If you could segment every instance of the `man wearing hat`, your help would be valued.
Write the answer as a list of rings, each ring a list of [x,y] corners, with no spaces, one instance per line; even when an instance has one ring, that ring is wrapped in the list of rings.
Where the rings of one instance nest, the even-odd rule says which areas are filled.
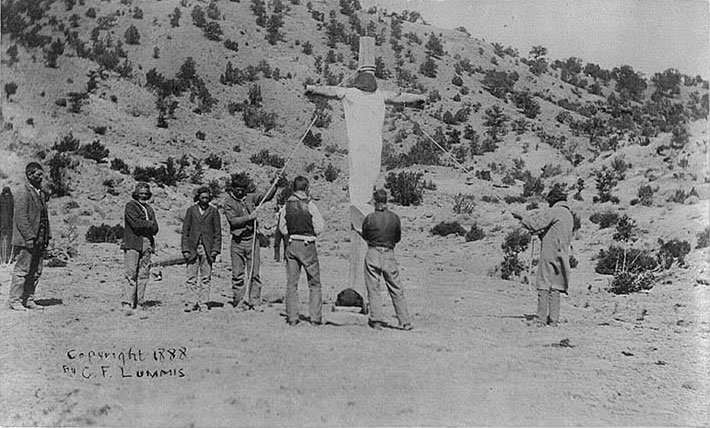
[[[46,200],[46,196],[41,187],[44,172],[40,164],[36,162],[29,162],[25,170],[27,182],[16,191],[13,221],[13,232],[12,245],[17,249],[17,260],[13,270],[9,300],[9,305],[12,310],[23,311],[28,309],[39,310],[44,308],[35,303],[34,297],[38,281],[42,273],[44,254],[51,236]]]
[[[271,200],[276,192],[276,186],[271,187],[269,194],[258,192],[253,187],[252,181],[246,172],[232,175],[231,187],[227,192],[227,197],[224,204],[224,213],[229,225],[231,236],[230,252],[232,268],[232,305],[239,309],[248,309],[260,304],[261,298],[261,281],[259,273],[260,263],[260,246],[255,235],[258,230],[256,207],[263,203]],[[251,270],[251,285],[249,295],[244,299],[246,290],[245,283],[245,270]],[[239,305],[243,298],[246,306]]]
[[[343,105],[348,143],[349,173],[349,184],[348,188],[351,206],[350,210],[352,231],[351,236],[350,275],[349,286],[355,290],[363,290],[363,265],[367,245],[357,232],[360,230],[363,217],[373,211],[373,207],[369,204],[376,179],[380,173],[382,148],[382,131],[385,115],[385,103],[392,104],[423,103],[427,100],[424,95],[379,90],[374,74],[375,68],[375,40],[371,37],[360,37],[359,66],[357,74],[340,86],[306,86],[306,93],[340,99]]]
[[[557,325],[559,321],[560,303],[560,293],[567,293],[570,281],[570,269],[569,260],[571,252],[571,240],[573,229],[573,218],[572,213],[566,201],[568,196],[557,184],[549,192],[547,198],[550,209],[531,211],[524,216],[517,213],[512,213],[513,217],[519,220],[526,229],[539,236],[542,242],[542,249],[539,257],[536,281],[538,292],[538,304],[536,322],[540,325]]]
[[[155,242],[154,237],[159,231],[158,225],[153,208],[147,202],[152,196],[150,186],[144,182],[138,182],[132,195],[133,199],[126,203],[124,214],[124,233],[121,247],[124,251],[126,281],[123,291],[121,301],[123,309],[130,313],[135,308],[143,304],[146,286],[150,275],[151,255],[155,249]]]

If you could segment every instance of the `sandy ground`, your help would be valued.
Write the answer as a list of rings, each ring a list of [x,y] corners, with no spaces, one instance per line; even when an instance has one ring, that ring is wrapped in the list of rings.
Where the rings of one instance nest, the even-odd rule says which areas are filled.
[[[408,333],[397,329],[372,330],[363,325],[286,326],[282,303],[268,304],[262,312],[237,312],[225,303],[230,274],[227,263],[217,264],[211,296],[216,306],[208,312],[184,314],[184,266],[162,268],[163,280],[150,282],[146,297],[155,305],[128,317],[119,310],[122,254],[115,244],[89,244],[66,268],[46,268],[38,294],[45,311],[20,313],[0,310],[5,339],[0,346],[0,425],[197,426],[285,426],[600,425],[708,425],[708,355],[710,287],[697,283],[692,269],[680,271],[646,293],[618,297],[603,290],[607,279],[593,274],[591,263],[581,263],[569,296],[563,298],[561,326],[540,328],[529,324],[524,315],[533,313],[535,304],[527,285],[486,276],[479,262],[448,257],[445,247],[400,252],[399,258],[416,329]],[[324,241],[321,253],[325,299],[331,304],[347,276],[348,262],[342,253]],[[265,299],[281,298],[285,289],[285,268],[272,260],[271,248],[262,253]],[[10,267],[2,269],[0,299],[6,302]],[[307,288],[301,278],[302,313],[306,309]],[[396,324],[389,299],[386,312]]]

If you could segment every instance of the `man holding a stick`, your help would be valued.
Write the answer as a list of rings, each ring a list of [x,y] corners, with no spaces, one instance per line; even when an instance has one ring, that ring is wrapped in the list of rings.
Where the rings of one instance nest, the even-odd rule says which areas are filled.
[[[534,211],[524,216],[517,213],[512,213],[513,217],[519,220],[526,229],[540,237],[541,241],[541,250],[539,258],[537,274],[538,305],[537,309],[536,322],[542,325],[550,325],[555,326],[559,323],[560,301],[560,293],[567,293],[570,281],[570,270],[569,259],[571,251],[571,240],[573,228],[573,218],[572,213],[566,201],[568,196],[560,187],[554,186],[548,194],[547,199],[550,208],[543,211]]]
[[[256,191],[250,178],[246,172],[232,175],[230,190],[224,204],[224,212],[229,225],[232,238],[230,249],[232,268],[232,288],[233,296],[232,305],[236,308],[241,310],[250,309],[260,304],[261,298],[261,280],[259,275],[260,261],[260,247],[256,239],[257,227],[257,207],[273,198],[276,192],[276,186],[271,186],[268,194]],[[246,297],[245,270],[251,271],[250,285],[250,292]]]

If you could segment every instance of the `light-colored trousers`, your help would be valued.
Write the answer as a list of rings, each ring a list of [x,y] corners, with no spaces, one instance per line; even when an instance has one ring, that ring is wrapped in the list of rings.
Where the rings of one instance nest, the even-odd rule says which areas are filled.
[[[306,243],[300,240],[291,240],[288,245],[285,253],[287,276],[286,294],[285,299],[287,318],[288,322],[297,322],[299,314],[299,301],[297,288],[300,275],[301,267],[303,267],[306,273],[309,287],[309,301],[310,321],[314,323],[322,323],[322,292],[319,263],[315,242]]]
[[[209,289],[211,281],[212,263],[207,255],[203,244],[197,245],[197,256],[192,260],[186,261],[186,266],[187,276],[185,285],[189,295],[190,303],[202,304],[207,302],[209,298]]]
[[[16,247],[18,251],[16,263],[13,270],[9,298],[10,303],[19,302],[30,301],[34,300],[34,296],[38,282],[43,270],[43,262],[44,248]]]
[[[121,300],[123,304],[128,304],[135,307],[144,303],[145,292],[150,273],[151,264],[152,248],[144,246],[144,250],[140,251],[132,249],[124,250],[125,271],[126,279]]]
[[[246,271],[248,271],[253,260],[253,269],[251,281],[250,295],[248,297],[247,303],[252,304],[259,304],[261,299],[261,281],[259,273],[260,267],[260,247],[257,239],[253,255],[252,253],[252,239],[248,239],[239,241],[232,239],[230,248],[230,252],[232,268],[232,284],[233,300],[237,302],[241,301],[246,291],[245,282]]]
[[[546,290],[542,289],[538,289],[538,302],[537,315],[538,321],[545,324],[550,323],[556,323],[559,321],[560,307],[560,291],[553,289]]]
[[[389,249],[381,247],[369,247],[365,256],[365,282],[368,294],[370,314],[370,320],[375,321],[384,322],[384,317],[382,311],[382,301],[381,299],[382,291],[379,279],[381,275],[385,282],[395,310],[398,319],[401,326],[405,325],[410,323],[409,315],[403,287],[399,279],[399,275],[398,264],[393,249]]]

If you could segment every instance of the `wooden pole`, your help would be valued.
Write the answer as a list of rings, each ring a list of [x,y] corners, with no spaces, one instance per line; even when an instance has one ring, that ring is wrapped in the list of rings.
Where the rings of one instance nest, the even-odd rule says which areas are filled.
[[[13,227],[14,205],[14,197],[9,187],[4,187],[0,196],[0,263],[4,264],[9,263],[12,256],[12,241]]]

